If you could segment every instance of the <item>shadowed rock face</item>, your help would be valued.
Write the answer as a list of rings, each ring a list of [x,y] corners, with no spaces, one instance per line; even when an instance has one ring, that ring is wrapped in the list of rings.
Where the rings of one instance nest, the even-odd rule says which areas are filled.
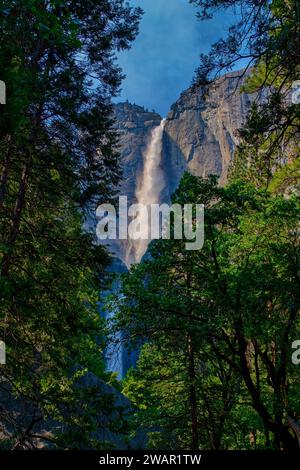
[[[60,422],[48,418],[40,408],[38,402],[34,402],[24,396],[16,397],[13,393],[9,383],[2,380],[0,384],[0,450],[13,450],[73,448],[65,442],[67,435],[71,441],[79,430],[64,421],[72,415],[82,416],[83,411],[82,402],[78,401],[75,405],[70,403],[69,408],[65,403],[61,405],[62,418]],[[85,391],[85,396],[90,395],[88,404],[90,408],[94,407],[95,413],[92,418],[94,430],[89,433],[90,443],[82,444],[79,450],[93,450],[93,441],[104,444],[109,443],[120,450],[146,448],[146,436],[142,431],[129,441],[127,436],[122,429],[121,423],[125,425],[133,411],[133,406],[127,398],[114,388],[89,371],[76,381],[74,386]]]
[[[147,144],[153,129],[160,124],[161,116],[154,112],[150,112],[139,106],[128,103],[120,103],[115,106],[116,127],[119,135],[119,149],[121,153],[121,163],[123,171],[123,178],[120,187],[120,195],[127,195],[129,203],[135,202],[135,193],[137,186],[138,179],[143,169],[143,155],[146,150]]]
[[[123,177],[119,186],[119,195],[128,197],[128,205],[135,203],[137,199],[135,195],[140,177],[143,170],[143,156],[146,150],[153,129],[159,125],[162,119],[160,115],[154,112],[150,112],[142,107],[127,102],[114,105],[115,119],[115,127],[118,131],[119,143],[118,149],[121,155],[120,161],[123,173]],[[105,244],[108,246],[110,252],[115,255],[128,265],[128,260],[126,254],[129,248],[127,240],[111,240]],[[91,221],[92,231],[94,232],[95,221]]]

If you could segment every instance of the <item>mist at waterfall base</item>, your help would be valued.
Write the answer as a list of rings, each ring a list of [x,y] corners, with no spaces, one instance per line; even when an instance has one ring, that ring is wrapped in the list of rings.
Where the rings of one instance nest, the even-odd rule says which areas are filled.
[[[141,174],[138,177],[137,187],[135,193],[136,203],[145,205],[149,209],[151,205],[160,203],[160,196],[166,185],[166,178],[161,164],[162,156],[162,146],[164,130],[166,119],[162,119],[159,125],[152,130],[145,152],[142,153],[143,161]],[[139,352],[135,350],[133,351],[127,351],[122,332],[118,332],[111,340],[106,351],[106,364],[108,370],[116,373],[118,378],[121,379],[125,376],[130,367],[135,366]],[[140,238],[136,240],[128,239],[124,259],[122,260],[115,258],[109,269],[110,273],[120,274],[126,272],[126,266],[139,263],[146,252],[149,244],[151,240],[149,230],[150,224],[149,218],[150,209],[143,218],[144,211],[139,218],[142,231],[144,226],[148,232],[144,238]],[[116,278],[111,287],[110,291],[106,293],[104,297],[112,293],[117,294],[120,290],[120,281]],[[108,321],[113,318],[114,312],[105,312],[105,316]]]

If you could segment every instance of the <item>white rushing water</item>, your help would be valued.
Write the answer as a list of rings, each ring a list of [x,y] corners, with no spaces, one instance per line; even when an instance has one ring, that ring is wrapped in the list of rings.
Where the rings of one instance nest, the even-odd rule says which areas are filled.
[[[161,166],[162,146],[163,135],[165,123],[165,119],[163,119],[159,125],[153,129],[146,150],[143,155],[143,168],[142,173],[138,181],[137,188],[135,194],[137,203],[147,206],[148,210],[149,215],[151,204],[156,204],[160,202],[160,195],[165,186],[165,179],[163,170]],[[131,258],[133,263],[139,263],[146,251],[149,243],[151,240],[149,232],[147,239],[131,240],[130,246],[128,248],[128,258]],[[146,214],[142,213],[139,216],[141,226],[151,226],[147,223],[150,222]]]

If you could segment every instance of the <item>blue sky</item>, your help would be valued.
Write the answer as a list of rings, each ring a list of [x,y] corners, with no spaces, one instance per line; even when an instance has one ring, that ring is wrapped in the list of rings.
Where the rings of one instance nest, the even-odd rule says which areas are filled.
[[[129,4],[142,7],[145,13],[141,22],[139,35],[133,44],[131,50],[120,53],[118,60],[126,77],[122,85],[122,92],[116,101],[123,101],[128,100],[137,104],[158,112],[163,116],[167,114],[172,103],[176,101],[182,91],[190,86],[196,68],[199,64],[199,57],[202,52],[208,52],[211,44],[215,42],[223,35],[227,28],[232,22],[232,16],[223,13],[219,14],[212,20],[203,22],[196,19],[196,8],[189,4],[188,0],[130,0]]]

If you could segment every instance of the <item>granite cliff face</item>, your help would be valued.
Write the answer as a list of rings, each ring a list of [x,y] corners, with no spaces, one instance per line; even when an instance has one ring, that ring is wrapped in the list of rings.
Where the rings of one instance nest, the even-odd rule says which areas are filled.
[[[163,166],[167,179],[168,193],[172,192],[177,186],[184,171],[189,171],[198,176],[206,176],[213,173],[220,177],[220,184],[224,184],[227,178],[229,165],[232,160],[235,147],[238,141],[237,131],[244,123],[254,96],[238,91],[241,84],[240,72],[234,72],[225,75],[208,86],[194,86],[183,92],[177,102],[172,105],[171,110],[167,116],[164,129],[162,158]],[[143,167],[143,156],[153,128],[159,125],[162,118],[157,113],[148,111],[141,107],[127,102],[115,105],[116,120],[120,138],[120,149],[124,175],[119,193],[128,195],[129,200],[134,201],[137,182]]]
[[[139,178],[143,169],[143,154],[145,153],[152,130],[159,125],[162,119],[160,115],[154,112],[150,112],[142,107],[127,102],[115,105],[115,112],[116,126],[119,136],[119,148],[121,155],[121,163],[123,171],[123,177],[119,191],[121,195],[126,195],[130,204],[136,200],[135,195]]]
[[[234,150],[238,140],[237,130],[241,127],[246,118],[254,97],[239,91],[241,83],[239,71],[224,76],[207,86],[193,87],[182,93],[179,99],[171,108],[166,120],[164,142],[164,164],[167,169],[170,193],[176,188],[184,171],[189,171],[195,175],[204,177],[210,174],[219,175],[220,184],[224,184],[227,178],[229,166],[233,158]]]
[[[210,174],[217,174],[221,185],[226,182],[228,171],[238,139],[237,130],[243,125],[254,97],[239,91],[241,83],[240,72],[235,72],[226,75],[207,86],[194,86],[184,92],[172,107],[165,120],[162,138],[161,155],[156,157],[161,159],[159,166],[164,173],[165,185],[158,197],[158,202],[168,202],[171,195],[178,185],[184,171],[189,171],[196,175],[205,177]],[[128,196],[128,203],[138,202],[139,186],[145,179],[143,175],[149,142],[153,136],[153,131],[160,123],[162,118],[156,112],[150,112],[139,106],[127,102],[115,105],[116,126],[119,132],[119,147],[123,169],[123,179],[120,185],[120,194]],[[111,247],[115,254],[128,264],[135,261],[134,246],[129,246],[127,241],[119,241]]]
[[[160,115],[154,112],[150,112],[142,107],[128,102],[116,104],[114,108],[115,116],[115,127],[118,131],[119,143],[118,149],[121,155],[121,164],[123,175],[119,188],[119,195],[128,197],[128,206],[137,202],[136,194],[138,186],[143,170],[144,159],[143,157],[146,151],[152,132],[160,123],[162,119]],[[129,266],[135,259],[134,253],[130,253],[135,248],[131,246],[130,241],[117,239],[104,244],[108,245],[110,252],[114,254]],[[94,231],[94,221],[92,224]]]

